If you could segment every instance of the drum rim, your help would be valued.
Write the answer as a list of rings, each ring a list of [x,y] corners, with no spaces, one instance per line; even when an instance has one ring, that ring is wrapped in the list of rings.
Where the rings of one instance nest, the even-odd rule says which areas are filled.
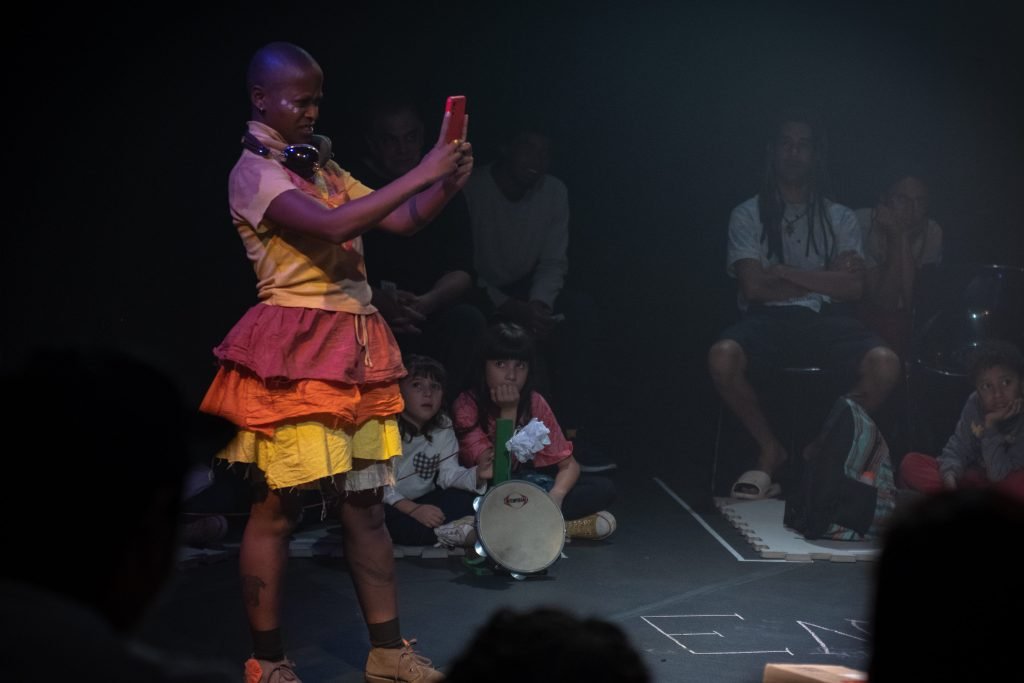
[[[519,574],[534,574],[544,571],[553,565],[561,556],[564,549],[565,541],[564,532],[560,537],[557,551],[552,559],[542,567],[534,569],[521,569],[512,567],[505,563],[497,560],[488,546],[480,527],[480,511],[483,507],[483,500],[493,492],[507,484],[524,485],[535,489],[550,500],[544,488],[530,481],[521,479],[508,479],[490,488],[481,497],[481,502],[474,514],[477,539],[491,561],[507,571]],[[561,511],[557,504],[551,501],[560,515]],[[564,528],[564,515],[562,519]]]

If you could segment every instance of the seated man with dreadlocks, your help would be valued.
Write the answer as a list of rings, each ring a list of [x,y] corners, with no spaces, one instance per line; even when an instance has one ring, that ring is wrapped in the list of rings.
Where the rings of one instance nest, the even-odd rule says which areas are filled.
[[[777,119],[768,139],[765,182],[759,194],[736,207],[730,216],[726,271],[738,281],[738,302],[743,318],[725,330],[709,350],[709,369],[718,393],[758,444],[759,452],[755,469],[745,472],[732,487],[733,497],[754,498],[778,495],[780,488],[772,477],[789,456],[766,418],[748,377],[781,368],[815,366],[838,373],[851,388],[849,395],[870,412],[881,404],[900,375],[900,362],[895,353],[859,322],[850,306],[862,296],[864,276],[861,231],[853,211],[826,198],[825,133],[810,112],[788,111]]]

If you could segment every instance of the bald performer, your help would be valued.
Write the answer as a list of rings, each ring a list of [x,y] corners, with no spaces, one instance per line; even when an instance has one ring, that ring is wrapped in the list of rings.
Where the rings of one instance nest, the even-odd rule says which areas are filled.
[[[426,225],[465,184],[473,167],[472,147],[466,142],[445,143],[446,116],[437,143],[412,170],[375,192],[364,186],[318,150],[323,140],[313,135],[323,93],[323,71],[311,55],[296,45],[277,42],[262,47],[253,56],[246,76],[251,108],[240,157],[229,175],[229,210],[256,274],[258,299],[214,350],[220,366],[200,409],[231,420],[238,434],[218,456],[239,466],[257,487],[240,549],[242,593],[255,648],[245,667],[246,683],[299,680],[285,651],[280,628],[283,576],[288,555],[287,542],[302,509],[296,491],[313,486],[338,499],[346,559],[368,630],[371,647],[366,666],[366,681],[438,681],[443,677],[402,638],[399,624],[391,539],[384,524],[383,486],[395,483],[390,459],[402,453],[395,416],[404,408],[397,382],[405,373],[395,339],[372,303],[364,265],[361,235],[373,229],[411,235]]]

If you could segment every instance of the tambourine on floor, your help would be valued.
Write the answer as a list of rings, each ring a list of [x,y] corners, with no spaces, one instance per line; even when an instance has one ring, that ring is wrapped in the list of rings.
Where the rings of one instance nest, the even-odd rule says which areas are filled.
[[[565,541],[565,521],[560,509],[543,488],[530,482],[519,480],[508,480],[492,487],[474,502],[477,538],[475,546],[476,558],[466,557],[464,562],[472,568],[485,567],[495,572],[506,572],[519,581],[532,576],[543,575],[561,556]]]

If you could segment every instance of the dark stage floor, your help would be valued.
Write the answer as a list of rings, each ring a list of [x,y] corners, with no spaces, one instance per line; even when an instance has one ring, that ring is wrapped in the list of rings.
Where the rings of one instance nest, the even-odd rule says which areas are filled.
[[[643,655],[656,681],[758,682],[766,662],[839,664],[862,669],[867,665],[866,631],[874,563],[764,561],[710,504],[708,439],[682,439],[639,419],[621,432],[627,445],[612,450],[620,467],[613,475],[621,494],[613,510],[619,522],[617,533],[605,542],[573,541],[546,575],[518,581],[506,576],[475,576],[467,571],[458,557],[430,559],[408,557],[396,560],[403,630],[440,669],[451,663],[474,631],[498,607],[522,608],[551,604],[607,619],[623,627]],[[284,628],[287,648],[305,683],[361,681],[368,640],[343,560],[296,558],[290,562]],[[181,569],[145,626],[144,638],[169,649],[225,659],[240,665],[251,649],[240,600],[235,559]],[[695,424],[692,433],[710,434],[706,424]]]

